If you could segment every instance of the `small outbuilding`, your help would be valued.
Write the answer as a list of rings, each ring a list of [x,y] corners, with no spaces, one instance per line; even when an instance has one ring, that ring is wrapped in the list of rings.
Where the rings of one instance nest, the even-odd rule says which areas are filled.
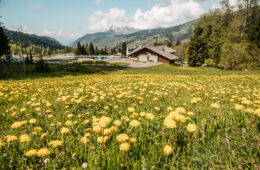
[[[161,62],[169,64],[175,63],[173,62],[176,60],[180,58],[173,54],[176,54],[176,50],[173,49],[166,46],[139,46],[139,47],[132,51],[128,56],[139,61],[146,61]]]

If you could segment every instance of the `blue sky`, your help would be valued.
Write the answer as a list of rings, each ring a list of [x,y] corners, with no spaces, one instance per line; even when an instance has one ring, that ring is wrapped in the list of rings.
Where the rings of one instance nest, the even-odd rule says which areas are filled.
[[[126,0],[2,0],[0,3],[0,16],[2,17],[0,20],[9,29],[15,30],[19,27],[24,32],[51,36],[64,43],[88,33],[104,31],[108,30],[111,26],[122,27],[132,27],[138,29],[149,29],[161,26],[167,27],[177,25],[197,18],[209,9],[219,6],[219,0],[130,0],[132,1]]]

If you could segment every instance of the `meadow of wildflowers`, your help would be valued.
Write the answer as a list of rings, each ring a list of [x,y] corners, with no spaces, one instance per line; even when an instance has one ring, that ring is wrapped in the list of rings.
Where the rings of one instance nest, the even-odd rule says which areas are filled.
[[[260,169],[259,152],[260,138],[259,134],[260,126],[259,120],[260,116],[260,75],[224,75],[226,76],[143,74],[109,74],[107,75],[91,75],[72,77],[36,79],[32,80],[4,80],[0,82],[0,169],[35,169],[39,168],[56,169],[64,168],[113,169],[201,169],[205,168],[220,169]]]

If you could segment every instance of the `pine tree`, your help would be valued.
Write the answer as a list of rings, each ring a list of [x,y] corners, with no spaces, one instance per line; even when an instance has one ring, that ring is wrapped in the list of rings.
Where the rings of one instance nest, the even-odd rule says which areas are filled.
[[[77,56],[81,55],[81,43],[79,41],[77,44],[77,48],[75,49],[75,53]]]
[[[3,55],[10,56],[11,54],[9,43],[9,40],[5,34],[4,32],[4,28],[1,26],[1,22],[0,25],[0,59]]]
[[[204,63],[205,59],[208,58],[208,54],[207,45],[202,37],[204,29],[199,26],[196,26],[194,30],[193,36],[191,38],[188,48],[187,52],[188,60],[188,64],[195,67],[200,66]]]
[[[89,55],[95,55],[95,51],[92,41],[89,46]]]
[[[32,65],[33,61],[33,57],[31,49],[30,48],[29,54],[30,62]]]
[[[127,54],[126,49],[127,51],[127,46],[125,42],[123,42],[121,48],[121,53],[123,57],[126,57],[126,52]]]
[[[86,55],[89,55],[89,49],[88,44],[86,44],[85,49]]]

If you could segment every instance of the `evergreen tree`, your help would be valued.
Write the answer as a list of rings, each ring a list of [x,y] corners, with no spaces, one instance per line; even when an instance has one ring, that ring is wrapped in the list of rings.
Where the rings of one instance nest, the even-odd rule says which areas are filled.
[[[86,44],[85,49],[86,55],[89,55],[89,49],[88,44]]]
[[[168,47],[172,47],[173,46],[172,42],[168,41],[167,44]]]
[[[195,67],[200,66],[204,63],[205,58],[207,58],[208,54],[207,45],[202,37],[203,33],[203,28],[199,27],[201,26],[196,26],[194,30],[193,37],[192,35],[191,40],[188,47],[187,52],[188,60],[188,64]]]
[[[11,54],[9,43],[9,40],[5,34],[4,33],[4,29],[1,24],[0,22],[0,59],[3,55],[10,56]]]
[[[80,54],[82,55],[86,55],[86,52],[84,43],[83,43],[80,49]]]
[[[95,55],[100,55],[101,53],[99,49],[98,48],[97,46],[95,49]]]
[[[77,56],[81,55],[81,43],[79,41],[77,44],[77,49],[76,47],[75,53]]]
[[[127,51],[127,46],[125,42],[123,42],[121,48],[121,53],[123,57],[126,57],[127,53],[126,49]]]
[[[180,40],[177,40],[176,44],[175,42],[175,46],[177,46],[181,44]]]
[[[92,41],[89,46],[89,55],[95,55],[95,51]]]

